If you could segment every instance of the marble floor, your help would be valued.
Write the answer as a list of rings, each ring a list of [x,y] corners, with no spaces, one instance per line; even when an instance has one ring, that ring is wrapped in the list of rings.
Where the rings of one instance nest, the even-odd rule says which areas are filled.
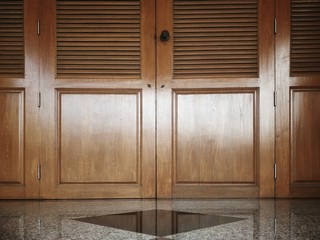
[[[135,239],[139,240],[156,239],[265,239],[320,239],[320,199],[297,199],[293,200],[283,199],[276,200],[270,199],[220,199],[218,200],[80,200],[34,201],[0,201],[0,239],[38,239],[42,240],[49,239]]]

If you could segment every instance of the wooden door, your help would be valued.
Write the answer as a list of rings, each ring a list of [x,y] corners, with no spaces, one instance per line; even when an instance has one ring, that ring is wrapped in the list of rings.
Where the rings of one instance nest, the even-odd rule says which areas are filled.
[[[0,2],[0,198],[13,199],[38,198],[39,192],[39,183],[37,178],[38,150],[38,141],[39,137],[38,124],[38,103],[37,105],[39,71],[38,64],[38,51],[37,18],[38,6],[36,0],[4,0]]]
[[[41,162],[42,166],[41,198],[142,198],[155,197],[155,48],[154,44],[155,24],[155,1],[126,0],[116,1],[106,0],[90,1],[42,0],[40,44],[41,54],[40,71],[42,100],[41,104],[42,128]]]
[[[309,197],[320,196],[320,0],[307,1],[299,0],[284,0],[277,3],[277,9],[278,31],[276,38],[277,80],[277,136],[276,141],[277,167],[278,171],[277,178],[277,197]]]
[[[280,1],[258,0],[235,1],[231,0],[123,0],[119,1],[103,0],[93,1],[41,0],[39,5],[38,0],[1,0],[0,8],[0,198],[38,198],[40,193],[42,198],[124,198],[156,197],[169,197],[272,197],[274,192],[274,161],[277,165],[276,194],[280,197],[301,197],[320,196],[320,134],[319,130],[320,102],[320,60],[320,4],[319,0],[284,0]],[[274,37],[274,10],[277,18],[276,43]],[[169,36],[160,37],[163,30],[168,30]]]
[[[157,189],[158,197],[186,197],[199,198],[222,197],[273,197],[274,191],[274,105],[273,98],[274,82],[274,2],[269,0],[246,0],[242,1],[224,0],[205,0],[201,1],[185,0],[158,0],[157,5],[157,147]],[[161,41],[160,36],[163,30],[167,30],[171,38],[167,41]]]

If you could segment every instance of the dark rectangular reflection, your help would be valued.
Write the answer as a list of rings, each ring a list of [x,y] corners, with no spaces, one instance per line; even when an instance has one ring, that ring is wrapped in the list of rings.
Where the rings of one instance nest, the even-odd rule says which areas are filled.
[[[205,214],[182,212],[163,210],[150,210],[144,211],[107,215],[74,219],[82,222],[94,224],[140,233],[157,236],[167,236],[209,227],[230,223],[237,221],[244,220],[241,218],[229,217]]]

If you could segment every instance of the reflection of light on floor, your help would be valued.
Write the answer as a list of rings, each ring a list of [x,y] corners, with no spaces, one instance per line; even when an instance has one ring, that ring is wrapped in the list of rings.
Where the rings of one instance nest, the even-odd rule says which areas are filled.
[[[126,213],[82,218],[74,219],[83,222],[125,230],[135,232],[157,236],[166,236],[199,229],[206,228],[229,223],[244,220],[243,218],[228,217],[222,216],[203,214],[186,212],[182,212],[163,210],[150,210],[146,211],[132,212]]]

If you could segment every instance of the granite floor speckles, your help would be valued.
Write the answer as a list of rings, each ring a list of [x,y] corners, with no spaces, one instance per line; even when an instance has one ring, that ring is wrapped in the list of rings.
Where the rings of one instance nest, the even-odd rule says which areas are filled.
[[[42,239],[108,239],[113,240],[120,239],[137,239],[141,240],[164,239],[283,239],[320,239],[320,199],[278,200],[240,199],[223,199],[219,200],[118,200],[90,200],[68,201],[0,201],[0,239]],[[96,222],[86,223],[78,219],[96,219],[100,216],[113,216],[122,216],[115,220],[107,220],[116,225],[103,226]],[[212,218],[213,224],[201,224],[205,218]],[[120,229],[119,224],[127,221],[128,228]],[[164,214],[165,218],[158,218],[158,214]],[[182,231],[171,231],[178,228]],[[146,218],[145,213],[152,218]],[[146,232],[140,229],[147,229]]]

